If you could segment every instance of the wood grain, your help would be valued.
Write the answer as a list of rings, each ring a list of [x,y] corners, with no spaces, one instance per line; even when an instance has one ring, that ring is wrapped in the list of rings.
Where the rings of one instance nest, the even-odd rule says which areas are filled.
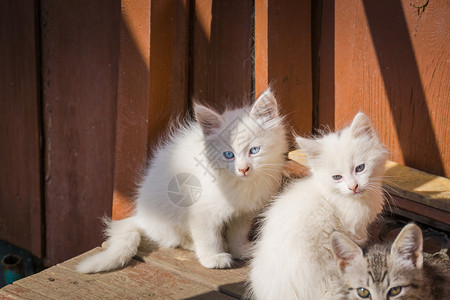
[[[152,151],[166,131],[170,121],[178,116],[184,117],[188,107],[188,31],[189,6],[187,1],[160,1],[122,1],[122,13],[119,78],[118,107],[116,129],[116,144],[115,149],[113,219],[121,219],[130,215],[133,209],[133,203],[138,183],[146,165],[147,158],[151,157]]]
[[[314,121],[314,125],[316,129],[326,126],[333,130],[335,129],[335,87],[336,83],[335,64],[335,5],[335,1],[331,0],[322,0],[323,4],[320,13],[320,29],[315,29],[313,39],[319,40],[320,45],[314,49],[318,51],[319,59],[318,65],[313,71],[314,75],[314,87],[316,92],[314,95],[314,111],[317,115]]]
[[[252,61],[251,51],[252,47],[252,1],[241,1],[237,0],[227,1],[219,1],[205,0],[203,1],[194,1],[195,6],[191,8],[193,10],[191,14],[192,29],[190,35],[190,50],[191,48],[189,73],[190,79],[189,94],[192,98],[216,108],[221,111],[226,107],[240,106],[251,101]]]
[[[143,257],[146,262],[150,264],[156,264],[172,270],[183,276],[188,277],[193,280],[216,290],[224,292],[230,295],[238,296],[243,294],[245,290],[244,283],[247,277],[248,269],[247,267],[243,267],[242,263],[237,263],[234,269],[225,269],[221,270],[217,269],[210,269],[206,268],[201,265],[193,252],[181,249],[160,249],[149,254]]]
[[[38,69],[36,35],[37,17],[35,13],[35,1],[1,1],[0,6],[0,25],[2,34],[0,36],[0,64],[1,68],[0,77],[0,136],[2,140],[0,148],[0,238],[30,251],[38,257],[42,257],[42,237],[43,233],[41,212],[42,204],[40,135],[41,131]]]
[[[260,1],[256,0],[255,5],[255,92],[257,96],[270,85],[273,89],[289,125],[299,134],[311,133],[312,127],[312,113],[313,109],[312,96],[311,35],[311,0],[293,1],[278,0]]]
[[[113,183],[114,140],[118,54],[119,3],[107,0],[91,2],[81,1],[66,3],[60,1],[46,0],[40,2],[42,42],[42,81],[45,166],[45,175],[46,265],[52,265],[83,252],[97,245],[102,236],[102,223],[99,217],[111,214]]]
[[[349,124],[356,113],[361,110],[369,115],[382,139],[389,149],[389,159],[423,171],[446,177],[450,176],[450,152],[449,135],[450,121],[447,117],[449,110],[450,87],[446,83],[449,76],[449,68],[445,67],[450,59],[449,35],[450,29],[450,3],[446,1],[430,1],[422,11],[410,5],[410,0],[387,1],[346,0],[337,2],[334,8],[334,45],[322,45],[324,58],[321,62],[334,65],[332,72],[335,76],[334,88],[334,115],[322,119],[320,112],[328,110],[327,106],[333,99],[326,99],[327,94],[321,94],[319,100],[319,115],[322,124],[329,124],[339,129]],[[334,61],[329,58],[330,54],[334,56]]]
[[[433,207],[434,206],[425,205],[419,202],[398,196],[395,194],[388,194],[387,199],[387,204],[384,209],[389,212],[394,214],[403,216],[408,218],[408,219],[435,227],[447,232],[450,232],[450,223],[449,212]]]
[[[114,190],[112,214],[113,219],[121,219],[131,214],[133,208],[132,203],[140,173],[144,168],[147,156],[147,145],[149,101],[150,93],[149,86],[150,76],[149,72],[150,54],[150,1],[122,1],[121,10],[119,70],[117,106],[114,172]]]
[[[160,0],[151,2],[150,45],[150,83],[149,107],[148,138],[147,143],[150,150],[150,155],[155,146],[160,142],[162,133],[167,132],[169,123],[179,118],[184,119],[188,108],[188,76],[189,24],[189,1],[185,0],[181,1],[177,0]]]
[[[75,271],[76,265],[83,259],[100,251],[102,249],[98,247],[92,250],[74,258],[52,267],[42,272],[20,280],[0,290],[0,299],[119,299],[210,299],[234,299],[242,297],[242,290],[236,291],[228,287],[216,286],[220,283],[228,284],[242,279],[237,270],[212,270],[201,267],[204,271],[197,267],[190,269],[181,269],[173,264],[173,260],[182,258],[194,261],[184,263],[182,267],[189,267],[196,266],[196,258],[192,255],[186,255],[185,251],[176,249],[169,252],[165,252],[160,255],[154,255],[154,259],[148,256],[148,264],[135,260],[125,267],[116,271],[94,274],[80,274]],[[215,274],[213,279],[203,276],[203,280],[198,280],[197,273],[206,274]],[[172,260],[167,264],[161,263],[160,259]],[[234,297],[229,295],[234,291]],[[233,279],[233,274],[237,275]],[[211,285],[212,281],[216,285]]]
[[[0,292],[0,299],[5,299],[3,300],[10,299],[17,299],[38,300],[45,300],[49,299],[49,298],[41,294],[37,290],[33,289],[26,288],[16,284],[9,284],[1,289]]]
[[[412,200],[419,203],[439,209],[450,214],[450,179],[430,174],[389,161],[386,163],[386,178],[384,181],[387,191],[400,197]]]

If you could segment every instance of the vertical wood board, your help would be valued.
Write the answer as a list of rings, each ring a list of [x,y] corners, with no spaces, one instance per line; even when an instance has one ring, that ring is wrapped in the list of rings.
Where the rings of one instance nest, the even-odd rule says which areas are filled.
[[[133,210],[132,201],[140,173],[144,169],[147,155],[147,145],[149,101],[149,83],[150,75],[148,70],[150,62],[150,1],[133,1],[121,0],[120,46],[119,69],[117,106],[116,133],[114,172],[113,219],[121,219],[129,215]]]
[[[312,132],[312,77],[311,54],[311,0],[294,1],[276,0],[264,1],[255,1],[255,84],[257,96],[270,84],[274,91],[289,124],[298,134]]]
[[[110,214],[113,187],[114,133],[115,109],[117,77],[119,1],[78,1],[69,3],[58,1],[46,0],[41,2],[43,105],[45,160],[46,265],[51,265],[76,255],[98,244],[102,234],[102,225],[99,217]]]
[[[188,55],[189,21],[189,1],[171,0],[172,1],[161,0],[157,1],[152,1],[151,7],[150,50],[150,81],[148,137],[148,146],[151,152],[163,137],[162,133],[167,132],[168,123],[179,118],[184,119],[188,106]]]
[[[389,159],[430,173],[450,177],[450,163],[449,136],[450,122],[448,115],[450,108],[450,87],[447,83],[450,73],[448,66],[450,59],[450,3],[446,1],[431,1],[421,8],[416,7],[419,3],[404,0],[375,2],[363,0],[336,1],[335,24],[335,125],[338,129],[349,124],[354,115],[360,110],[366,112],[371,118],[382,140],[390,150]]]
[[[0,238],[25,249],[40,257],[42,256],[42,240],[41,195],[42,191],[41,187],[40,125],[39,116],[40,112],[39,101],[38,64],[37,58],[36,29],[37,20],[35,11],[36,9],[34,1],[1,1],[0,6],[0,65],[2,69],[0,76],[0,136],[2,140],[0,148]]]
[[[131,214],[138,183],[145,169],[147,160],[166,132],[169,122],[179,116],[184,116],[188,105],[187,91],[188,83],[187,73],[188,43],[188,27],[189,7],[187,1],[160,1],[122,1],[122,15],[119,78],[119,90],[117,124],[117,132],[113,215],[113,219],[121,219]]]
[[[195,6],[191,8],[193,17],[190,39],[190,69],[189,73],[190,79],[190,97],[223,111],[225,107],[241,106],[251,102],[251,77],[252,59],[251,55],[252,45],[252,1],[241,1],[237,0],[227,1],[218,1],[206,0],[204,1],[194,1]]]
[[[335,1],[331,0],[323,0],[321,8],[320,19],[320,28],[319,33],[315,31],[315,36],[312,37],[320,40],[320,44],[315,55],[319,56],[318,69],[314,69],[313,72],[318,72],[318,78],[316,83],[314,84],[319,86],[315,87],[318,92],[315,96],[314,108],[317,113],[317,118],[314,122],[314,125],[317,129],[327,125],[332,131],[335,127],[335,42]]]

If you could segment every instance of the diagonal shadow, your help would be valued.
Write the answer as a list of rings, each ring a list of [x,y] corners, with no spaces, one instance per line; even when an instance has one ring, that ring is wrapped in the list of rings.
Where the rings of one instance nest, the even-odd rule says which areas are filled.
[[[427,104],[426,97],[420,77],[420,74],[404,13],[400,0],[383,0],[379,1],[363,0],[363,4],[376,54],[385,87],[399,142],[406,165],[422,170],[443,176],[445,176],[445,171],[430,117],[430,110]]]

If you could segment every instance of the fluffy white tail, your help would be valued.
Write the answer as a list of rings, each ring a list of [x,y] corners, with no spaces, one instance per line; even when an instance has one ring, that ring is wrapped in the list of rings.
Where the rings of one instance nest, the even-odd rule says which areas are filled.
[[[108,221],[107,226],[106,233],[108,237],[107,244],[107,248],[101,252],[93,255],[82,261],[77,267],[77,271],[84,273],[94,273],[113,270],[122,267],[128,263],[136,253],[141,239],[140,232],[133,216],[129,218],[117,221]]]

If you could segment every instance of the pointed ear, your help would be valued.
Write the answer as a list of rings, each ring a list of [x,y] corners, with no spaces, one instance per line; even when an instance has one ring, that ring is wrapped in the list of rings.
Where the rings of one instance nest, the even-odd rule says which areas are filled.
[[[331,234],[331,242],[332,250],[334,255],[337,259],[339,268],[341,272],[345,272],[346,267],[354,261],[355,259],[363,257],[363,253],[360,247],[349,238],[345,235],[336,231]]]
[[[395,240],[392,246],[391,251],[391,255],[394,255],[403,260],[409,262],[418,269],[422,268],[423,262],[423,241],[422,232],[418,226],[412,223],[410,223],[403,228]]]
[[[313,158],[317,157],[321,154],[322,146],[321,142],[319,140],[300,137],[296,136],[296,141],[299,146],[300,150],[309,158]]]
[[[351,127],[352,136],[356,138],[360,137],[364,135],[368,135],[371,139],[377,136],[374,128],[371,121],[370,120],[364,113],[360,112],[354,117],[354,118],[352,122]]]
[[[207,136],[216,133],[218,129],[222,126],[223,119],[220,115],[211,109],[199,104],[194,103],[194,111],[196,119],[200,125],[202,129],[204,135]]]
[[[273,94],[269,88],[263,93],[262,93],[252,106],[251,113],[252,116],[257,119],[263,119],[266,121],[271,120],[278,117],[278,111],[277,102]]]

